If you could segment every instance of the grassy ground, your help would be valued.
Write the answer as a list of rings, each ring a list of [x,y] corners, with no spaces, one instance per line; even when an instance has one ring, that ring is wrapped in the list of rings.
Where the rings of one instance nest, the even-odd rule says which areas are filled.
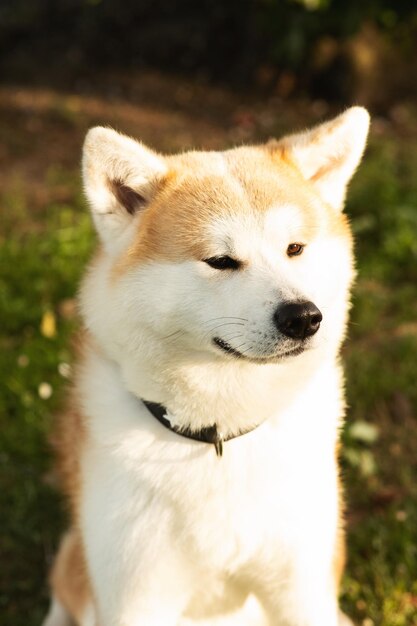
[[[138,81],[120,77],[84,87],[84,93],[65,93],[45,88],[0,87],[0,381],[0,520],[0,625],[33,626],[39,623],[47,602],[46,572],[66,515],[55,491],[47,440],[53,414],[58,409],[71,368],[70,335],[76,324],[74,296],[82,269],[93,245],[93,233],[81,193],[78,166],[80,147],[85,129],[96,123],[110,124],[168,151],[194,145],[215,148],[238,142],[259,140],[314,121],[329,113],[323,103],[241,102],[229,94],[150,75]],[[348,499],[349,561],[343,588],[342,605],[363,626],[409,626],[417,624],[417,364],[417,205],[415,111],[398,106],[389,118],[376,120],[365,161],[352,185],[348,207],[356,234],[359,273],[348,340],[343,353],[347,368],[349,412],[344,437],[343,468]]]

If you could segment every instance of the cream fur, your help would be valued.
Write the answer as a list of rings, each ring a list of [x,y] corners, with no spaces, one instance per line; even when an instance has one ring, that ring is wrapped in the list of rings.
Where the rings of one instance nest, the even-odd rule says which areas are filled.
[[[353,269],[350,234],[346,220],[337,210],[365,145],[368,118],[365,110],[356,108],[311,132],[285,139],[275,145],[165,158],[108,129],[94,129],[87,136],[84,157],[85,188],[104,247],[89,269],[81,290],[81,309],[92,340],[80,366],[77,390],[85,435],[76,453],[67,444],[61,455],[77,454],[80,470],[72,495],[75,503],[74,520],[80,532],[92,594],[84,609],[86,625],[96,613],[95,626],[169,626],[199,624],[268,624],[272,626],[337,626],[337,577],[334,571],[341,518],[336,451],[344,411],[343,386],[337,355],[345,328]],[[280,357],[298,342],[278,334],[272,317],[279,304],[299,299],[312,300],[323,313],[322,327],[299,356]],[[174,435],[151,416],[139,398],[164,403],[172,422],[197,429],[216,422],[225,435],[257,426],[254,431],[226,442],[222,459],[215,456],[214,447]],[[147,206],[135,215],[129,214],[107,185],[114,177],[146,198]],[[218,271],[203,262],[205,251],[238,258],[245,264],[237,271]],[[218,335],[247,357],[240,360],[221,351],[212,341]],[[284,251],[292,241],[307,244],[302,256],[289,259]],[[64,624],[50,616],[48,626]],[[58,584],[53,591],[61,598]]]

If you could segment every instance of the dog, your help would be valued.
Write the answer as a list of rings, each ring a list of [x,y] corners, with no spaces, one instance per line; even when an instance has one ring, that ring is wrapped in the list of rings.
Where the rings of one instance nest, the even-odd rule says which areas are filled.
[[[87,133],[83,154],[84,187],[101,243],[81,285],[80,302],[85,331],[69,409],[59,422],[56,440],[63,487],[71,506],[71,527],[62,540],[51,574],[53,598],[44,626],[175,626],[179,624],[268,624],[272,626],[335,626],[350,623],[338,610],[338,587],[344,564],[343,498],[338,469],[339,435],[344,413],[343,378],[338,352],[345,333],[354,268],[351,231],[343,207],[347,185],[362,157],[370,119],[364,108],[352,107],[326,124],[261,145],[239,147],[220,152],[193,151],[166,157],[109,128],[95,127]]]

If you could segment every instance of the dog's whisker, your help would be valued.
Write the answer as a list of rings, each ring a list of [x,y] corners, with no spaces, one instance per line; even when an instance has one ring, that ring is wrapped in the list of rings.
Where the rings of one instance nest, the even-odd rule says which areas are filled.
[[[185,332],[181,329],[176,331],[175,331],[163,337],[162,336],[162,340],[166,340],[179,334],[180,333]]]
[[[245,322],[248,322],[249,320],[245,318],[233,316],[220,316],[222,317],[212,318],[203,322],[204,326],[212,322],[214,322],[222,320],[237,320]]]
[[[232,336],[226,336],[222,337],[222,340],[226,342],[232,341],[239,338],[243,336],[242,333],[239,333],[239,334]]]
[[[247,342],[243,344],[239,347],[235,349],[239,351],[240,351],[243,356],[247,355],[249,351],[251,351],[253,348],[253,344],[250,344],[248,345]],[[249,346],[245,349],[241,349],[245,347],[244,346]]]
[[[204,333],[204,337],[207,338],[211,333],[219,328],[223,328],[222,327],[231,325],[234,326],[244,326],[246,325],[240,322],[225,322],[225,323],[218,325],[212,328],[206,329],[208,330]]]
[[[246,353],[240,349],[247,345],[247,342],[245,342],[243,343],[239,346],[238,346],[235,348],[233,348],[237,351],[241,352],[242,354]]]
[[[209,328],[205,331],[204,336],[206,337],[212,334],[217,330],[226,326],[234,326],[232,327],[239,326],[244,326],[244,324],[238,323],[237,324],[233,323],[226,323],[213,327],[214,328]],[[226,329],[225,333],[228,330],[235,330],[234,328],[232,329]]]
[[[170,340],[166,342],[167,345],[171,345],[175,343],[180,339],[186,334],[185,331],[181,331],[178,335],[177,333],[175,337],[174,335]]]
[[[222,316],[215,318],[211,318],[208,320],[205,321],[207,322],[214,321],[222,319],[237,319],[241,320],[248,321],[247,318],[243,318],[238,316]]]
[[[223,323],[208,329],[208,331],[213,331],[224,326],[232,325],[237,326],[245,326],[245,324],[241,322],[226,322],[224,323]]]

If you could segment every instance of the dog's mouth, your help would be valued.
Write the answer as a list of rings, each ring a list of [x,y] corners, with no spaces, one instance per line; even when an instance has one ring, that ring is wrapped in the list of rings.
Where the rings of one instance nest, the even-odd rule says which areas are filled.
[[[213,340],[213,343],[220,349],[224,352],[236,358],[249,360],[254,362],[263,363],[275,361],[279,360],[283,358],[300,355],[305,350],[305,346],[301,345],[294,348],[286,351],[282,353],[274,354],[270,356],[266,357],[251,356],[238,351],[229,344],[220,338],[216,336]]]

